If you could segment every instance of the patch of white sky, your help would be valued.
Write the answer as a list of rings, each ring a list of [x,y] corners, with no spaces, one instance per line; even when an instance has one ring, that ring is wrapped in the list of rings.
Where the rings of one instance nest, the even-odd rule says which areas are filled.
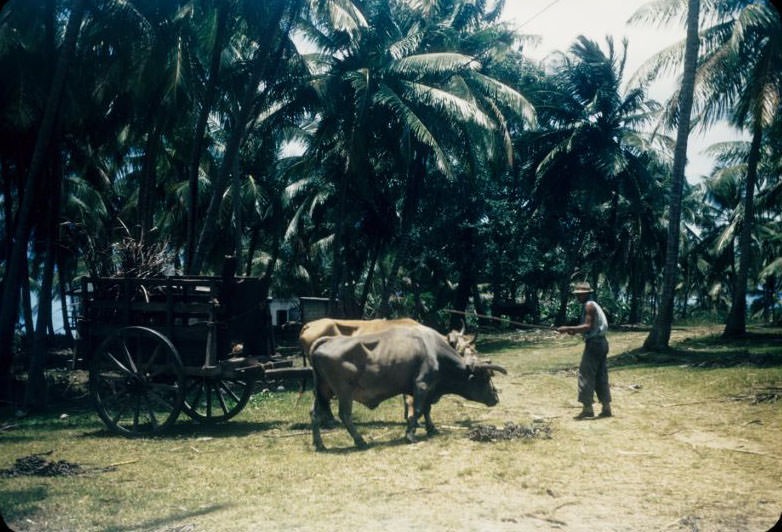
[[[638,68],[657,52],[684,39],[685,35],[684,25],[675,20],[663,27],[637,24],[628,25],[627,20],[649,0],[507,0],[502,17],[504,21],[514,25],[521,33],[539,36],[540,42],[534,46],[525,43],[524,54],[532,60],[547,62],[556,51],[567,51],[580,34],[599,43],[606,50],[606,36],[612,36],[616,50],[620,48],[623,37],[629,40],[624,80],[626,84]],[[689,183],[696,183],[711,172],[715,162],[705,151],[710,145],[720,142],[739,140],[748,140],[748,136],[725,123],[720,122],[705,130],[695,126],[688,143],[688,162],[686,174]],[[661,103],[669,99],[679,85],[680,70],[655,81],[649,87],[648,96]]]

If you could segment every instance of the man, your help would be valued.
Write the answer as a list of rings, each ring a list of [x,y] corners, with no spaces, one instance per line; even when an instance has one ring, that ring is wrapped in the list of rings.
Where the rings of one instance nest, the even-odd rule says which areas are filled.
[[[602,403],[602,410],[598,417],[611,417],[612,413],[610,404],[611,400],[606,363],[607,355],[609,348],[605,335],[608,327],[607,319],[602,309],[592,298],[593,291],[589,283],[576,283],[572,292],[583,305],[582,324],[575,326],[562,326],[557,328],[557,332],[572,335],[581,333],[585,341],[585,346],[580,363],[578,385],[578,399],[583,405],[582,411],[574,419],[582,419],[594,417],[593,402],[593,395],[596,391],[598,400]]]

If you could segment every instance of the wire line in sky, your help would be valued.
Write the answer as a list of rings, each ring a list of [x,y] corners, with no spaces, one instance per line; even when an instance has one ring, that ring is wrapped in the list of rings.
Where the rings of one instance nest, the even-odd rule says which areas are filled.
[[[544,13],[553,6],[562,0],[554,0],[549,4],[519,26],[517,27],[520,29],[522,28]]]

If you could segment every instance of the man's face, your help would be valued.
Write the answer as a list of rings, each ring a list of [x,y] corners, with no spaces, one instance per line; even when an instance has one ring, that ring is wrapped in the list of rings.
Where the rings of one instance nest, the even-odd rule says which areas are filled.
[[[588,293],[578,293],[577,292],[576,297],[580,303],[583,303],[587,301],[590,294]]]

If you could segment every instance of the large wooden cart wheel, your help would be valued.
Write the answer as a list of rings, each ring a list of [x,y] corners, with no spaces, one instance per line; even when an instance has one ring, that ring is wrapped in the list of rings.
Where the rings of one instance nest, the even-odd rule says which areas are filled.
[[[248,376],[227,377],[217,376],[189,376],[186,381],[185,388],[185,399],[183,407],[184,412],[194,420],[204,423],[215,423],[229,420],[240,412],[246,405],[253,391],[255,379]]]
[[[168,338],[156,331],[148,328],[134,326],[120,329],[105,340],[94,353],[90,368],[90,392],[99,416],[112,431],[128,437],[156,435],[175,423],[183,405],[185,378],[182,364],[178,352]]]

